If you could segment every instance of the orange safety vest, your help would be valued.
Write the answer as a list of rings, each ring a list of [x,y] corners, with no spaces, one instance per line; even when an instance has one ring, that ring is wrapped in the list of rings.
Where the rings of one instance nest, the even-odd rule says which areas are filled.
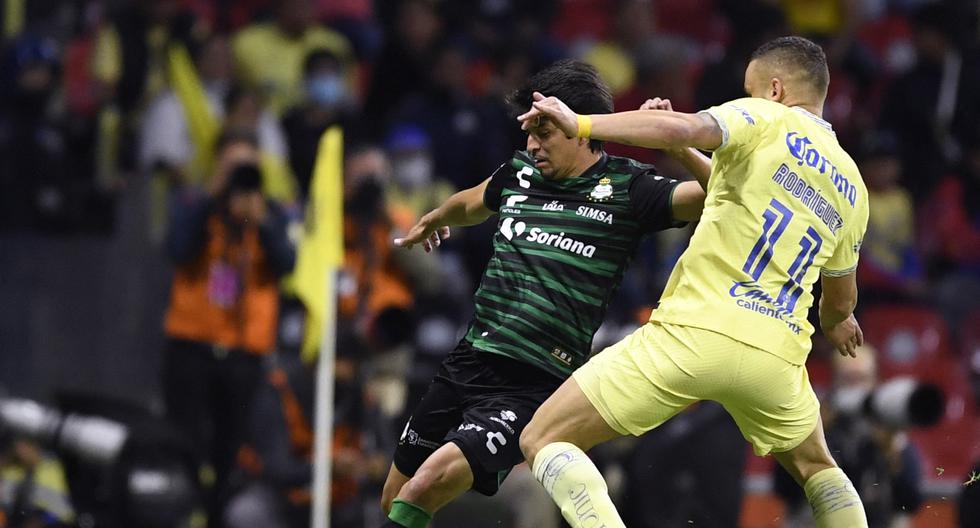
[[[362,310],[373,316],[388,307],[407,308],[413,303],[413,296],[404,277],[393,261],[390,225],[385,222],[378,222],[369,226],[359,226],[354,218],[347,216],[344,223],[345,246],[344,272],[355,282],[356,288],[348,290],[342,287],[339,292],[339,312],[346,317],[350,317]]]
[[[214,214],[208,219],[206,244],[200,255],[192,261],[176,268],[172,284],[170,305],[165,320],[165,331],[169,337],[219,345],[229,348],[243,349],[255,354],[268,354],[275,344],[279,302],[278,279],[270,268],[260,242],[257,226],[245,226],[240,240],[231,240],[227,227],[218,214]],[[234,304],[226,307],[213,303],[209,296],[209,281],[215,265],[226,265],[236,270],[239,283],[239,292]]]

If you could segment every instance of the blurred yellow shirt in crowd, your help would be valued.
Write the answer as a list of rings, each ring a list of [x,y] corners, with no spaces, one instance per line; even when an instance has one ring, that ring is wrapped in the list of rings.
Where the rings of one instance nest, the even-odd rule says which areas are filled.
[[[890,189],[869,191],[870,209],[869,225],[864,247],[868,258],[886,271],[900,273],[904,265],[906,252],[914,243],[914,208],[911,197],[907,191],[897,186]]]
[[[838,32],[843,24],[844,18],[841,2],[846,0],[783,0],[782,3],[786,18],[793,33],[805,35],[828,35]]]
[[[264,23],[250,26],[240,31],[234,38],[232,43],[237,67],[242,78],[247,82],[261,89],[269,98],[270,109],[277,115],[282,115],[284,111],[302,100],[303,63],[308,53],[318,49],[326,49],[340,58],[344,62],[348,62],[351,54],[349,43],[343,35],[318,26],[311,27],[299,37],[293,37],[281,31],[274,23]]]

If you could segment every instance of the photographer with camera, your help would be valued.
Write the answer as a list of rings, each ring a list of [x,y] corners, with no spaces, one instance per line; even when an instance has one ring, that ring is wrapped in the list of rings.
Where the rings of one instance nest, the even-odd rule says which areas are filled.
[[[941,394],[931,387],[918,385],[911,380],[903,379],[882,383],[878,378],[875,348],[865,343],[854,358],[832,355],[833,388],[822,400],[821,410],[829,448],[862,497],[870,526],[897,528],[910,526],[911,518],[923,503],[922,482],[922,461],[920,453],[905,431],[910,424],[925,425],[938,418],[942,408]],[[799,488],[785,471],[777,467],[774,476],[774,490],[787,503],[787,526],[798,528],[813,526],[810,511]],[[920,410],[920,405],[927,409],[926,416],[908,416],[910,409]]]
[[[208,196],[199,196],[192,191],[183,191],[176,201],[167,246],[175,268],[165,326],[168,343],[163,365],[163,384],[168,417],[193,441],[201,456],[214,468],[214,482],[208,502],[209,526],[216,526],[224,501],[225,485],[246,427],[249,405],[262,374],[261,359],[272,351],[275,343],[279,305],[279,279],[293,268],[296,252],[287,235],[287,218],[280,208],[261,194],[263,174],[259,168],[257,142],[252,135],[228,131],[219,139],[216,166]]]

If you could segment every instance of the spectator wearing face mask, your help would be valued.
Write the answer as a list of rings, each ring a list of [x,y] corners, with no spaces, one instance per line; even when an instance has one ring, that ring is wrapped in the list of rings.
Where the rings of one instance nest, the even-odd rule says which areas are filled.
[[[303,66],[304,60],[313,49],[329,49],[338,57],[348,58],[351,54],[349,43],[345,37],[318,24],[314,16],[312,0],[284,0],[276,3],[274,21],[266,23],[255,23],[243,29],[233,37],[233,48],[240,75],[250,86],[260,89],[269,99],[271,109],[280,117],[287,108],[298,102],[302,96]]]
[[[414,224],[416,218],[437,207],[456,191],[452,185],[434,174],[434,165],[430,148],[430,138],[424,129],[412,124],[395,126],[387,137],[385,146],[391,163],[391,178],[386,188],[386,199],[389,211],[396,226],[406,231]]]
[[[356,125],[354,100],[344,75],[344,61],[331,51],[321,48],[310,52],[305,58],[303,68],[303,100],[287,111],[282,121],[289,147],[289,159],[292,170],[297,179],[301,194],[305,196],[311,180],[319,142],[323,133],[333,125],[343,126],[347,138],[356,135],[356,130],[351,130]]]

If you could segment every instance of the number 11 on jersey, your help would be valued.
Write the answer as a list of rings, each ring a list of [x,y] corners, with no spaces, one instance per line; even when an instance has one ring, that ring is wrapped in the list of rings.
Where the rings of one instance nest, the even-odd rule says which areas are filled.
[[[763,214],[762,233],[750,252],[741,270],[749,275],[757,282],[772,260],[774,248],[794,216],[793,212],[774,197]],[[803,281],[808,270],[822,246],[823,239],[814,228],[808,226],[805,234],[799,241],[800,250],[787,272],[787,279],[776,300],[776,304],[783,306],[792,313],[798,300],[804,291]]]

